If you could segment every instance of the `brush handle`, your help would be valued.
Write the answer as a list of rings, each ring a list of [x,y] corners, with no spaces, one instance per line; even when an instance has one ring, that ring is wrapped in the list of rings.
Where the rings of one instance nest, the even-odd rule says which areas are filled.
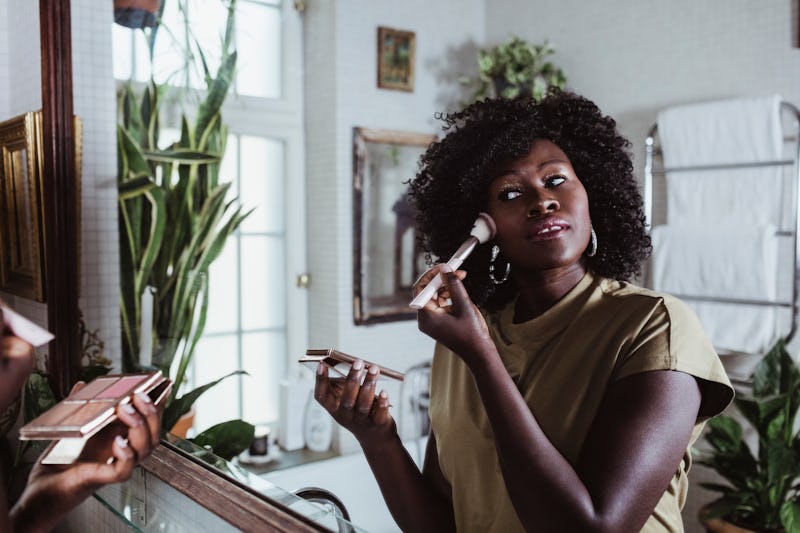
[[[430,282],[410,303],[409,306],[416,309],[421,309],[428,301],[432,299],[443,285],[443,280],[441,275],[437,275]],[[447,262],[447,264],[454,271],[459,267],[479,243],[478,237],[470,236],[459,248]]]

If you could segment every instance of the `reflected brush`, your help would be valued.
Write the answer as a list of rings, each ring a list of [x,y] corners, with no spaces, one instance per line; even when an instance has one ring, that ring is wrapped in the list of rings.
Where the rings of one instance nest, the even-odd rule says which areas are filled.
[[[487,213],[481,212],[475,222],[470,232],[470,235],[446,263],[455,271],[471,253],[478,244],[483,244],[492,239],[496,232],[496,226],[493,220]],[[437,275],[410,303],[410,307],[417,309],[421,309],[430,299],[434,297],[443,284],[443,280],[441,275]]]

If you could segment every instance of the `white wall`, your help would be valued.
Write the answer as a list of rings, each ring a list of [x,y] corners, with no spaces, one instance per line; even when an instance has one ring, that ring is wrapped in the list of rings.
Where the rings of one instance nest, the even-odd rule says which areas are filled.
[[[792,15],[792,2],[757,2],[753,0],[673,0],[669,2],[630,0],[611,0],[603,2],[583,2],[579,0],[495,0],[486,14],[487,43],[498,43],[513,33],[536,42],[549,38],[557,50],[554,61],[566,71],[569,87],[595,101],[603,111],[617,119],[621,130],[634,144],[637,174],[641,175],[644,147],[643,140],[658,111],[669,105],[727,97],[764,95],[778,93],[796,105],[800,104],[800,49],[792,46],[797,40],[797,14]]]
[[[305,15],[307,176],[309,224],[309,265],[312,276],[310,295],[310,345],[323,347],[332,346],[401,370],[432,356],[433,342],[418,331],[414,320],[379,325],[355,326],[353,320],[353,266],[352,129],[356,126],[437,134],[439,127],[433,113],[451,107],[461,96],[454,74],[474,62],[476,45],[483,40],[483,0],[452,0],[433,2],[414,0],[401,3],[385,0],[353,0],[346,2],[310,1]],[[376,88],[376,46],[378,25],[416,32],[415,88],[412,93]],[[457,20],[458,24],[442,25],[447,20]]]
[[[9,50],[8,9],[8,0],[0,0],[0,117],[4,118],[9,116],[9,64]]]

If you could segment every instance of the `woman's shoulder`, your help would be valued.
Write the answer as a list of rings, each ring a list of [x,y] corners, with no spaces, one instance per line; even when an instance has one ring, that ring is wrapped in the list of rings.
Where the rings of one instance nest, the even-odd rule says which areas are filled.
[[[654,311],[659,311],[665,314],[668,318],[686,320],[699,323],[696,315],[692,310],[690,306],[680,299],[670,294],[643,287],[634,283],[606,278],[602,278],[600,282],[600,288],[604,297],[609,303],[613,302],[619,305],[630,305],[638,303],[652,307]]]

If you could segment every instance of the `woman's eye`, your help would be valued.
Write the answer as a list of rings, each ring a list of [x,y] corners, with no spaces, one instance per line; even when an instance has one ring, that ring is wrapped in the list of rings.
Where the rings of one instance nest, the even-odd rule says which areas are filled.
[[[501,191],[498,195],[498,199],[502,201],[507,201],[512,200],[520,196],[521,196],[521,191],[514,189],[505,190]]]
[[[545,184],[548,187],[556,187],[562,184],[566,181],[566,177],[562,175],[554,175],[546,177]]]

